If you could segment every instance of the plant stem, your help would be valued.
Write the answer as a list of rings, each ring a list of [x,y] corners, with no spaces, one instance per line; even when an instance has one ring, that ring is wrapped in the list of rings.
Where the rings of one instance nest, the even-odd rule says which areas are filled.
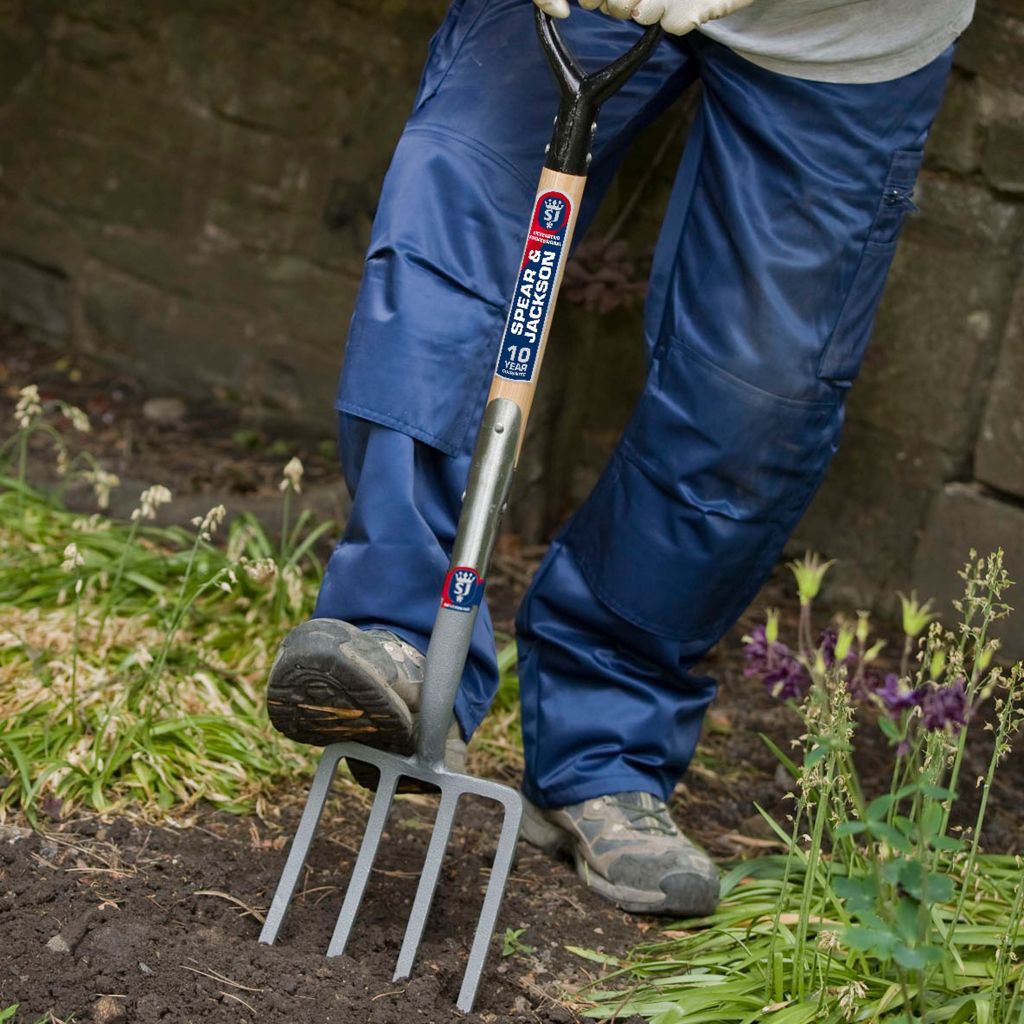
[[[1006,739],[1007,732],[1012,719],[1013,702],[1008,694],[1004,713],[1000,715],[993,752],[990,758],[984,781],[979,807],[975,822],[968,858],[964,867],[961,886],[951,927],[947,937],[947,950],[951,942],[966,901],[968,884],[973,877],[975,865],[980,844],[981,834],[994,777]]]
[[[800,655],[804,660],[806,664],[811,664],[814,652],[814,646],[812,638],[811,617],[811,602],[801,602],[798,628],[798,647]]]
[[[201,539],[201,530],[195,538],[177,596],[169,627],[167,628],[161,649],[150,670],[144,678],[144,684],[148,687],[154,680],[158,679],[163,669],[173,638],[176,634],[188,606],[193,601],[186,602],[185,597],[188,584],[192,574]],[[192,600],[198,595],[198,591]]]
[[[766,993],[768,1002],[781,1001],[784,995],[781,983],[776,987],[774,965],[780,962],[777,947],[780,929],[780,919],[785,907],[784,897],[788,890],[794,861],[799,858],[799,835],[807,804],[806,795],[802,790],[795,809],[792,828],[781,885],[781,895],[773,920],[773,927],[768,950],[767,962],[769,966]]]
[[[961,651],[965,654],[968,633],[974,637],[974,645],[970,678],[966,690],[967,700],[969,709],[974,706],[980,681],[980,657],[985,648],[988,629],[992,621],[994,594],[990,588],[982,605],[981,624],[976,630],[968,630],[968,624],[973,617],[975,580],[969,580],[964,602],[964,631],[961,641]],[[961,729],[950,777],[949,788],[956,791],[967,739],[970,716],[967,724]],[[951,811],[951,803],[947,803],[944,814],[942,828],[942,835],[946,832]]]
[[[282,522],[279,546],[279,553],[278,560],[279,566],[282,570],[284,568],[287,551],[287,541],[291,499],[291,487],[285,489],[283,500]]]
[[[913,649],[913,638],[909,635],[905,635],[903,650],[901,655],[900,672],[900,677],[907,677],[909,674],[910,657]]]
[[[18,439],[17,443],[18,451],[18,474],[17,479],[19,484],[19,488],[17,508],[19,515],[22,511],[24,502],[24,493],[27,459],[27,446],[28,442],[29,428],[22,428],[18,433]]]
[[[898,970],[898,979],[903,997],[903,1004],[908,1024],[915,1024],[913,1013],[913,1002],[910,995],[906,979],[906,972],[901,966]]]
[[[80,641],[81,601],[82,578],[80,570],[76,570],[76,576],[74,589],[75,593],[75,613],[73,633],[72,666],[71,693],[71,709],[73,718],[82,721],[78,706],[77,693],[77,679]]]
[[[284,575],[286,561],[288,526],[290,516],[291,490],[289,486],[284,490],[282,516],[282,521],[277,564],[279,568],[275,578],[274,609],[275,621],[280,621],[287,594],[287,590]]]
[[[827,983],[833,957],[833,949],[830,947],[828,951],[826,962],[823,970],[820,976],[821,980],[821,985],[817,1009],[817,1014],[820,1019],[824,1006],[824,1002],[827,990]]]
[[[101,642],[107,620],[112,609],[117,590],[120,584],[126,564],[128,552],[133,546],[139,527],[139,519],[134,519],[131,525],[128,536],[122,545],[120,554],[113,581],[108,589],[104,599],[103,607],[97,632],[97,647]]]
[[[824,794],[830,790],[834,779],[834,754],[830,754],[827,760],[827,768],[822,786],[817,795],[810,849],[808,853],[794,952],[794,991],[798,998],[803,998],[805,990],[805,979],[804,956],[809,924],[809,919],[828,808],[828,801]]]
[[[993,977],[993,991],[992,1018],[995,1024],[1002,1024],[1009,1021],[1016,998],[1016,992],[1010,1005],[1006,1007],[1005,1013],[1000,1012],[1006,998],[1007,977],[1020,930],[1022,917],[1024,913],[1024,885],[1017,885],[1008,927],[997,951],[997,960]]]

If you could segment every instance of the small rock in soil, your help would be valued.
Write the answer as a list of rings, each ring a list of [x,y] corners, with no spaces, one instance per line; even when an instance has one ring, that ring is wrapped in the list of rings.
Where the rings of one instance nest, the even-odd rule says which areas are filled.
[[[133,950],[142,951],[141,947],[147,942],[151,931],[148,925],[142,922],[119,922],[104,924],[95,928],[88,934],[87,943],[89,952],[114,957],[121,956]]]
[[[59,933],[51,938],[46,944],[47,949],[57,953],[66,954],[71,952],[71,947],[63,936]]]
[[[162,998],[155,993],[148,993],[139,998],[136,1004],[137,1019],[141,1022],[157,1022],[170,1008]]]
[[[126,1009],[119,1000],[111,996],[102,996],[95,1003],[92,1010],[92,1017],[95,1024],[122,1024],[127,1018]]]
[[[156,397],[148,400],[142,405],[142,414],[149,421],[163,425],[172,425],[184,419],[187,411],[185,404],[181,399],[174,397]]]
[[[8,825],[0,825],[0,842],[9,843],[14,843],[27,838],[32,835],[31,829]]]

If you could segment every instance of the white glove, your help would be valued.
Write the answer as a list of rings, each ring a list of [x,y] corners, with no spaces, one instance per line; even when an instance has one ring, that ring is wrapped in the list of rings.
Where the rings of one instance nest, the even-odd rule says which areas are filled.
[[[590,10],[600,8],[604,13],[620,19],[631,18],[644,25],[649,25],[659,22],[665,31],[675,35],[684,35],[708,21],[724,17],[750,5],[754,0],[579,0],[580,6]],[[534,0],[535,4],[548,14],[557,18],[566,18],[570,14],[568,0]]]
[[[570,13],[568,0],[534,0],[535,5],[551,17],[560,18],[567,18]]]
[[[622,0],[608,0],[609,5],[632,6],[631,17],[642,25],[650,25],[659,22],[665,31],[674,35],[683,35],[707,22],[727,16],[750,5],[754,0],[640,0],[632,5],[624,4]]]

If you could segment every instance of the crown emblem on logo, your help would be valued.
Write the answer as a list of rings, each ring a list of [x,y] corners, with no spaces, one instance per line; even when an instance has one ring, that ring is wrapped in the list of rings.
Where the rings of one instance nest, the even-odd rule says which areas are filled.
[[[554,198],[547,198],[543,204],[543,212],[544,226],[549,229],[553,229],[559,224],[565,205],[564,201]]]

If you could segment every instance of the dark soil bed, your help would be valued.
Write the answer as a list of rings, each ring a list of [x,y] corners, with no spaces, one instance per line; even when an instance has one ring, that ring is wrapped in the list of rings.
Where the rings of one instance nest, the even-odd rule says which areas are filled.
[[[453,1007],[486,876],[494,818],[481,808],[470,807],[458,827],[413,980],[393,984],[391,975],[429,832],[429,798],[399,801],[348,952],[337,960],[324,957],[364,812],[352,795],[334,801],[282,936],[275,948],[258,945],[258,913],[266,909],[299,810],[294,802],[270,823],[204,816],[186,829],[155,828],[121,819],[105,825],[81,819],[45,836],[0,831],[0,919],[4,935],[0,957],[0,1007],[21,1001],[20,1021],[34,1021],[49,1012],[64,1021],[221,1022],[241,1020],[311,1022],[444,1022],[463,1018]],[[564,1022],[576,1019],[556,1001],[565,986],[586,983],[593,965],[565,951],[567,943],[620,952],[642,936],[637,923],[583,891],[570,870],[524,847],[509,886],[497,941],[471,1022]],[[519,941],[534,951],[499,956],[504,928],[526,928]]]

